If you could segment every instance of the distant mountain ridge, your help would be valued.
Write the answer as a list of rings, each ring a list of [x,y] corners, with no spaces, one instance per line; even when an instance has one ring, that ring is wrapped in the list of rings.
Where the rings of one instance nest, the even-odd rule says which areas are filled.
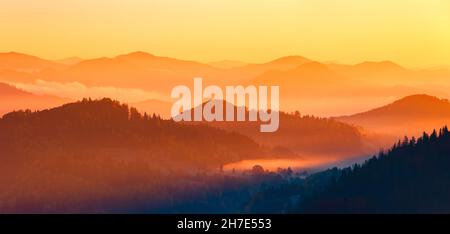
[[[29,55],[15,52],[8,52],[6,53],[0,53],[0,69],[6,69],[25,72],[33,72],[40,71],[46,69],[63,69],[64,65],[52,61]]]
[[[450,117],[450,103],[448,99],[440,99],[436,97],[424,94],[418,94],[416,95],[411,95],[400,99],[392,103],[369,111],[348,116],[342,118],[347,119],[370,118],[398,117],[411,118],[429,118],[446,117]]]
[[[58,106],[63,104],[70,100],[57,97],[46,95],[36,95],[16,88],[8,84],[0,83],[0,117],[4,114],[15,110],[24,109],[40,110]]]
[[[139,89],[148,94],[140,100],[162,97],[168,101],[171,89],[177,85],[185,85],[192,86],[192,78],[197,77],[203,77],[205,86],[211,84],[220,86],[235,85],[280,85],[281,108],[286,111],[299,110],[316,115],[325,116],[339,115],[346,113],[358,112],[368,107],[379,105],[381,99],[389,99],[414,93],[428,93],[444,97],[450,98],[447,91],[449,83],[450,71],[441,70],[437,71],[410,70],[391,61],[365,62],[353,65],[346,65],[334,63],[323,63],[312,59],[294,55],[277,58],[266,62],[245,64],[237,66],[228,64],[229,68],[223,68],[206,63],[160,56],[140,51],[115,56],[69,61],[63,64],[59,61],[50,61],[22,54],[18,57],[27,57],[20,62],[20,66],[16,66],[0,56],[0,82],[36,84],[36,80],[40,80],[52,82],[59,87],[64,87],[69,83],[80,83],[87,87],[113,88],[127,89],[126,92],[131,93],[130,89]],[[45,93],[46,87],[36,86]],[[111,98],[120,99],[120,94]],[[354,100],[359,102],[349,107]],[[150,91],[158,95],[149,95]],[[77,98],[83,95],[72,95]],[[28,62],[28,59],[36,64]],[[120,101],[129,101],[125,99]]]
[[[415,136],[420,136],[424,131],[428,132],[440,126],[450,125],[450,102],[446,99],[440,99],[436,97],[424,94],[417,94],[404,97],[387,105],[376,108],[368,111],[348,116],[335,117],[335,119],[342,122],[362,127],[370,131],[380,134],[385,134],[393,140],[403,137],[404,135]]]

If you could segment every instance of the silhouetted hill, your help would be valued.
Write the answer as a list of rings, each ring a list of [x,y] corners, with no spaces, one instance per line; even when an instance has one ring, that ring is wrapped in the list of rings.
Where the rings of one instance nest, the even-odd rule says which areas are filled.
[[[293,86],[300,88],[301,85],[322,84],[323,86],[323,81],[331,78],[336,76],[326,65],[316,62],[308,62],[286,71],[274,70],[268,71],[253,80],[257,84],[276,84],[286,88]]]
[[[307,63],[312,62],[312,60],[306,58],[301,56],[296,56],[292,55],[294,56],[289,56],[281,57],[267,63],[265,64],[280,65],[289,65],[298,66]]]
[[[373,119],[396,118],[400,118],[403,120],[407,119],[426,118],[450,117],[450,102],[446,99],[440,99],[436,97],[424,94],[418,94],[405,97],[390,104],[365,112],[353,115],[346,117],[342,117],[348,119]]]
[[[317,62],[312,61],[303,63],[290,69],[280,70],[282,69],[272,70],[267,70],[261,74],[252,79],[248,84],[269,85],[276,85],[280,87],[280,91],[281,99],[286,98],[313,97],[339,93],[345,87],[351,87],[346,85],[347,79],[336,72],[328,68],[327,65]]]
[[[56,108],[35,112],[27,110],[8,113],[0,119],[0,178],[0,213],[9,212],[93,212],[143,210],[149,212],[160,206],[169,206],[196,194],[202,193],[211,186],[216,185],[211,177],[207,178],[199,173],[219,173],[220,166],[227,163],[255,157],[261,158],[267,156],[266,151],[248,137],[203,125],[189,126],[162,119],[154,115],[141,114],[134,109],[111,99],[93,100],[85,100],[74,103],[66,104]]]
[[[134,52],[132,53],[119,55],[114,57],[104,57],[91,59],[87,59],[68,67],[62,71],[52,71],[41,75],[45,80],[71,82],[79,82],[87,85],[104,86],[110,86],[132,88],[138,88],[147,90],[169,92],[172,87],[176,84],[182,84],[191,83],[193,77],[201,76],[208,78],[220,71],[220,69],[214,68],[206,64],[190,61],[158,56],[143,52]]]
[[[281,146],[306,157],[312,154],[314,158],[320,155],[327,156],[337,159],[342,159],[345,157],[350,157],[366,155],[375,150],[360,131],[356,128],[350,125],[329,119],[305,115],[304,116],[280,112],[280,125],[278,131],[271,133],[260,133],[259,128],[261,122],[247,122],[241,123],[237,122],[214,122],[212,126],[218,126],[228,131],[234,131],[250,137],[261,144],[274,147]],[[352,147],[347,146],[352,145]]]
[[[313,61],[311,60],[301,56],[284,56],[286,57],[281,57],[265,63],[253,64],[249,64],[249,65],[237,68],[238,69],[248,70],[245,72],[252,72],[254,76],[255,75],[260,74],[263,72],[274,70],[282,70],[280,71],[293,69],[303,64],[308,63]]]
[[[390,79],[393,81],[397,80],[398,81],[402,80],[407,81],[406,78],[409,77],[410,81],[413,77],[410,76],[414,73],[413,72],[393,62],[389,61],[381,61],[377,62],[371,61],[367,61],[353,65],[338,64],[332,63],[327,65],[335,71],[339,72],[348,76],[356,78],[355,80],[369,81],[373,78],[378,78],[377,81],[380,82],[380,81],[384,82]]]
[[[213,121],[211,122],[203,121],[200,123],[219,128],[229,132],[236,132],[251,138],[260,144],[273,147],[281,147],[288,150],[288,152],[294,152],[304,157],[317,157],[329,158],[332,160],[338,160],[351,157],[369,155],[378,150],[378,147],[361,133],[359,129],[351,125],[327,118],[321,118],[308,115],[302,115],[298,112],[294,113],[279,112],[279,128],[276,132],[266,133],[260,132],[260,125],[265,123],[260,121]],[[234,108],[235,119],[237,116],[237,107],[230,103],[223,101],[223,113],[225,113],[227,107]],[[249,119],[249,110],[245,109],[245,115],[247,120]],[[191,110],[191,117],[193,118],[194,110],[200,108],[199,106]],[[198,124],[198,122],[188,122],[188,124]],[[204,107],[205,103],[201,105]]]
[[[149,69],[157,69],[177,71],[178,70],[196,70],[200,71],[204,69],[213,69],[208,65],[193,61],[183,60],[167,57],[157,56],[144,52],[138,51],[127,54],[117,56],[116,59],[123,61],[142,67]]]
[[[0,116],[6,113],[16,110],[23,109],[27,108],[35,110],[39,110],[48,108],[58,106],[62,104],[68,100],[52,96],[44,95],[37,95],[21,90],[9,85],[0,82]]]
[[[36,152],[30,151],[36,155],[40,154],[39,148],[44,144],[50,146],[50,151],[62,148],[72,153],[80,153],[77,149],[87,149],[96,150],[108,148],[112,149],[119,148],[130,150],[130,152],[142,150],[152,152],[152,158],[203,165],[218,165],[229,162],[241,160],[250,157],[263,155],[258,145],[247,137],[234,133],[230,133],[203,125],[195,126],[180,125],[170,120],[164,120],[156,116],[141,115],[135,108],[130,108],[126,105],[109,99],[94,100],[85,100],[55,108],[36,112],[26,111],[17,111],[6,114],[0,121],[0,133],[2,140],[2,144],[6,149],[17,145],[31,150],[36,148]]]
[[[447,97],[446,85],[449,75],[448,71],[443,70],[437,71],[426,70],[418,71],[408,70],[390,61],[374,62],[366,62],[354,65],[325,64],[299,56],[288,56],[275,59],[267,62],[235,66],[226,62],[218,66],[214,66],[204,63],[155,55],[139,51],[106,58],[99,58],[61,62],[50,61],[32,56],[14,53],[3,53],[5,55],[13,54],[13,57],[27,58],[18,60],[0,55],[0,81],[7,81],[13,83],[33,83],[37,80],[43,80],[49,82],[58,87],[69,84],[78,83],[88,87],[111,88],[124,89],[122,88],[136,89],[168,96],[173,87],[180,84],[191,86],[193,77],[202,77],[204,81],[204,86],[212,84],[221,86],[230,85],[280,85],[281,109],[286,110],[302,109],[307,112],[322,116],[339,115],[358,112],[372,106],[380,105],[380,100],[391,100],[393,96],[398,97],[418,93],[430,93],[443,97]],[[36,88],[48,93],[47,87],[37,84]],[[119,94],[112,97],[124,101],[130,101]],[[85,95],[73,95],[73,97],[88,96],[102,97],[111,95]],[[155,96],[149,95],[139,100],[149,99]],[[123,91],[127,94],[133,93],[132,89]],[[227,69],[223,69],[219,67],[234,67]],[[37,62],[30,63],[29,59]]]
[[[356,165],[351,168],[344,169],[341,176],[322,191],[315,194],[300,204],[298,211],[309,213],[420,213],[450,213],[450,134],[446,126],[437,133],[436,131],[429,135],[425,133],[419,138],[405,139],[394,146],[386,152],[382,152],[377,156],[367,161],[362,165]]]
[[[64,68],[64,65],[51,61],[43,59],[33,56],[20,53],[12,52],[5,53],[0,53],[0,69],[5,69],[18,71],[31,72],[41,71],[41,70],[50,68],[53,69],[59,69]]]
[[[377,62],[367,61],[354,65],[353,68],[354,69],[358,71],[371,72],[378,72],[376,73],[383,72],[402,72],[406,71],[406,69],[395,63],[390,61],[383,61]]]
[[[386,133],[405,135],[405,134],[414,135],[424,131],[430,131],[433,129],[450,123],[450,102],[446,99],[440,99],[436,97],[423,94],[418,94],[405,97],[390,104],[365,112],[349,116],[338,117],[337,120],[357,125],[362,126],[368,129],[380,132],[388,132]]]

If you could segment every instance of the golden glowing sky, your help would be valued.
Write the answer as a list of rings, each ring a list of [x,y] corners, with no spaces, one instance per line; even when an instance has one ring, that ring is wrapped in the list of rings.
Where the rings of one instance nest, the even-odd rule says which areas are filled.
[[[16,51],[53,59],[75,56],[86,58],[115,55],[140,50],[159,55],[202,61],[213,61],[227,59],[251,62],[261,62],[288,55],[301,55],[321,61],[337,61],[345,63],[354,63],[366,60],[392,60],[406,66],[415,67],[450,65],[450,0],[378,0],[374,1],[352,0],[160,0],[8,0],[0,0],[0,52]]]

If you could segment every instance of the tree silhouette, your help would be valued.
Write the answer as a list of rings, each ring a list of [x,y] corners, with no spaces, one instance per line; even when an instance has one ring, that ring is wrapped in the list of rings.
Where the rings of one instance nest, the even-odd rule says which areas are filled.
[[[342,170],[342,174],[337,181],[322,191],[318,192],[302,202],[296,211],[311,213],[348,213],[431,213],[450,212],[450,134],[446,125],[439,132],[433,131],[429,136],[426,132],[418,139],[405,137],[402,142],[397,143],[390,149],[385,152],[380,152],[378,156],[367,160],[362,166],[358,165]]]

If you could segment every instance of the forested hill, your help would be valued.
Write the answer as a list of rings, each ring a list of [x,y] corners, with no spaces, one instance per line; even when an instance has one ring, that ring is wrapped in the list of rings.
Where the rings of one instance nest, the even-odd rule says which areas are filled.
[[[356,165],[352,168],[345,169],[340,177],[334,181],[324,190],[303,201],[298,208],[297,212],[316,213],[421,213],[431,213],[450,212],[450,134],[446,126],[440,130],[429,135],[425,133],[418,139],[406,139],[394,145],[388,152],[383,152],[369,160],[361,166]]]
[[[218,121],[186,122],[189,124],[196,124],[200,123],[219,128],[229,132],[235,132],[249,137],[258,143],[266,146],[288,150],[304,157],[311,157],[332,156],[340,159],[351,158],[357,156],[370,155],[377,151],[379,143],[370,138],[360,129],[352,125],[337,121],[330,118],[322,118],[309,115],[301,115],[298,111],[291,113],[279,111],[279,127],[276,132],[268,133],[260,132],[260,126],[263,124],[268,124],[268,122],[256,121]],[[234,109],[234,116],[237,117],[237,107],[230,103],[223,101],[222,108],[224,113],[228,109]],[[202,111],[207,102],[190,110],[191,119],[196,109]],[[249,118],[251,111],[245,110],[245,118]],[[215,100],[215,107],[222,101]]]
[[[157,160],[174,161],[178,163],[186,163],[217,166],[223,163],[264,156],[258,144],[244,136],[205,126],[190,126],[176,123],[170,120],[164,120],[155,115],[151,116],[141,114],[135,109],[110,99],[94,100],[85,100],[44,111],[33,112],[29,111],[17,111],[6,114],[0,120],[0,147],[2,158],[19,158],[27,156],[39,156],[46,157],[70,155],[81,156],[87,151],[94,152],[101,156],[105,151],[117,152],[126,151],[123,155],[124,159],[143,152],[150,158]]]
[[[159,207],[169,207],[180,203],[186,197],[205,192],[212,180],[203,174],[219,173],[219,166],[231,162],[265,156],[266,151],[247,137],[203,125],[189,126],[162,119],[157,116],[142,115],[134,109],[109,99],[89,100],[85,100],[38,112],[24,111],[11,112],[0,118],[0,213],[16,212],[20,213],[27,212],[37,213],[48,212],[130,212],[138,210],[153,211]]]

